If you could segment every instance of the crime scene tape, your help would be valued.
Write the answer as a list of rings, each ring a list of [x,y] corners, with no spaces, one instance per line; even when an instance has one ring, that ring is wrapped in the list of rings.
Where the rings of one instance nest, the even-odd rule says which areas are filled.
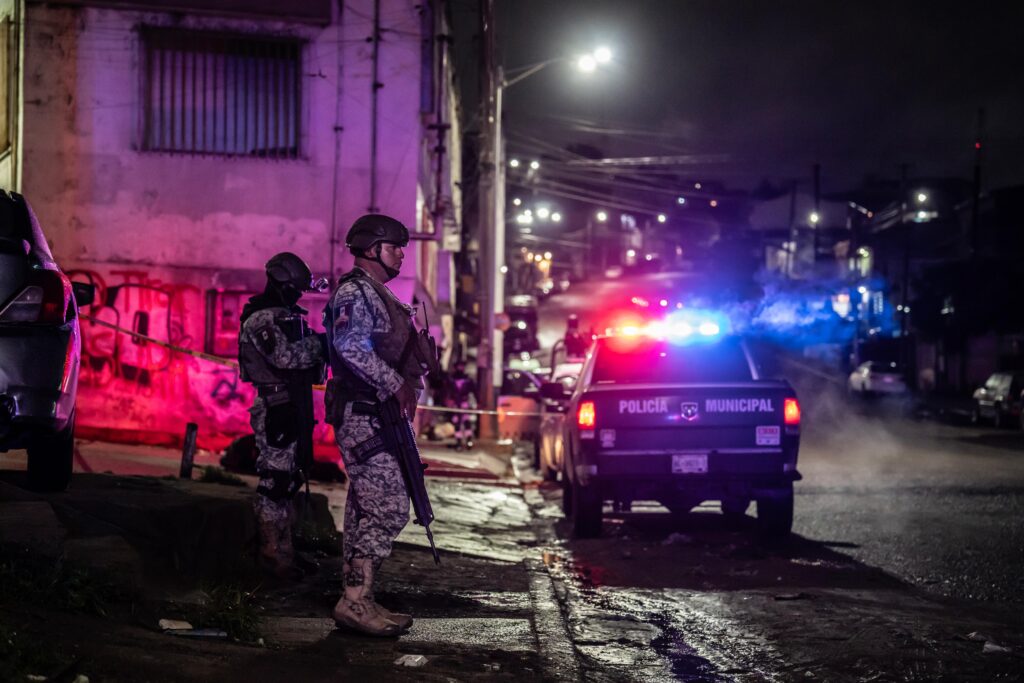
[[[80,318],[94,324],[100,325],[131,336],[135,338],[144,340],[166,348],[174,352],[198,358],[227,367],[238,368],[237,361],[174,345],[164,341],[120,327],[112,323],[107,322],[88,315],[80,314]]]
[[[183,354],[227,367],[239,368],[237,361],[178,346],[113,324],[88,315],[80,314],[80,318],[94,324],[114,330],[168,349],[173,352]],[[434,412],[441,412],[486,415],[539,417],[543,413],[535,412],[453,408],[431,405],[417,405],[418,409]],[[325,385],[314,385],[313,390],[324,391]]]

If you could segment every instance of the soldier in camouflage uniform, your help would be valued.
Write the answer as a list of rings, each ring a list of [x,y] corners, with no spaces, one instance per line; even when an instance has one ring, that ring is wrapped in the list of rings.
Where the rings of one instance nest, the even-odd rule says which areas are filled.
[[[355,268],[342,278],[324,311],[332,373],[325,397],[328,419],[332,424],[350,482],[344,520],[344,591],[333,612],[336,623],[373,635],[396,636],[411,625],[413,617],[388,611],[373,600],[373,581],[384,559],[390,555],[393,541],[409,520],[410,501],[396,456],[386,451],[378,417],[379,403],[396,396],[407,418],[413,418],[424,372],[409,352],[414,334],[412,322],[413,309],[401,303],[384,284],[398,275],[404,256],[402,248],[408,244],[408,230],[397,220],[381,215],[368,215],[358,219],[347,234],[347,245],[355,256]]]
[[[311,460],[312,404],[303,393],[322,380],[326,360],[325,339],[320,335],[311,334],[304,320],[305,310],[296,305],[303,293],[314,287],[310,270],[298,256],[285,252],[271,258],[266,265],[267,283],[264,292],[251,298],[243,308],[239,341],[239,360],[242,379],[255,385],[258,393],[250,412],[258,453],[256,467],[259,478],[254,506],[259,529],[261,565],[278,577],[298,576],[292,539],[293,512],[292,499],[304,474],[299,471],[301,455]]]

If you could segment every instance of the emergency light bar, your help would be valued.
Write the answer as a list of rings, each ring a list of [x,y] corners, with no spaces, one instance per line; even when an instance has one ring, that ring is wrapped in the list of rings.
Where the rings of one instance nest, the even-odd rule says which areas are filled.
[[[671,313],[663,319],[649,322],[629,321],[607,330],[609,336],[630,338],[645,337],[670,341],[704,340],[709,341],[722,335],[728,328],[728,322],[719,314],[703,311],[685,310]]]

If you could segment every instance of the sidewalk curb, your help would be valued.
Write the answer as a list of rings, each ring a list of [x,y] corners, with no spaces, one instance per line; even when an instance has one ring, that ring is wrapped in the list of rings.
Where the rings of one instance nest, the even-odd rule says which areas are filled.
[[[546,672],[554,672],[553,680],[582,681],[582,676],[574,645],[553,578],[544,562],[537,558],[525,558],[523,563],[530,577],[530,592],[538,641],[538,651],[545,663]],[[543,505],[543,499],[538,488],[523,488],[523,498],[531,512],[535,539],[542,543],[552,542],[551,528],[539,524],[536,513]]]
[[[542,561],[534,558],[526,558],[523,563],[529,575],[530,585],[530,595],[538,644],[538,651],[544,663],[545,678],[562,681],[581,681],[581,673],[576,659],[575,652],[554,586],[553,580]]]

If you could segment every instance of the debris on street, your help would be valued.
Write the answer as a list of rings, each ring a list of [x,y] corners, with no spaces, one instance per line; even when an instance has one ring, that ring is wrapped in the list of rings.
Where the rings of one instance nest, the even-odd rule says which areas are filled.
[[[425,665],[428,661],[426,657],[422,655],[405,654],[394,661],[395,665],[407,667],[420,667]]]

